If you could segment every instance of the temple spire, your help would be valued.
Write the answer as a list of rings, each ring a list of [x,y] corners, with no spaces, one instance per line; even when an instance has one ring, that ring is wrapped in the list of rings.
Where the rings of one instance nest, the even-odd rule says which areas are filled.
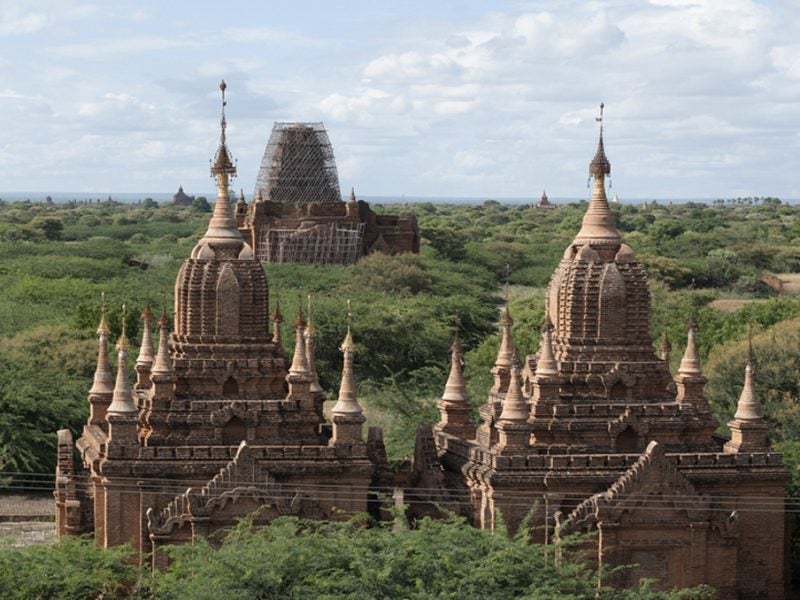
[[[150,373],[154,358],[154,345],[152,335],[152,325],[153,315],[149,302],[145,308],[140,317],[143,323],[143,333],[138,356],[135,365],[135,369],[137,373],[137,388],[149,387],[150,381]]]
[[[115,386],[113,392],[112,402],[107,411],[109,415],[127,415],[137,412],[128,378],[127,367],[127,355],[129,348],[129,343],[126,333],[125,321],[126,317],[126,308],[123,303],[122,312],[122,332],[116,347],[118,354],[117,372]]]
[[[472,439],[475,434],[475,428],[470,422],[470,407],[463,372],[463,351],[457,331],[451,347],[451,367],[442,398],[437,405],[440,415],[440,419],[436,426],[437,430],[466,439]]]
[[[159,345],[157,355],[152,370],[152,375],[170,375],[174,373],[173,364],[169,352],[168,342],[169,336],[169,325],[166,310],[166,306],[163,307],[161,316],[158,323],[159,327]]]
[[[552,344],[552,323],[549,317],[546,317],[546,321],[542,333],[539,356],[535,373],[536,377],[551,377],[559,375],[558,365],[555,359]]]
[[[663,361],[669,362],[670,353],[672,348],[671,343],[666,329],[663,334],[662,339],[660,350],[660,356]]]
[[[341,346],[341,350],[343,354],[343,367],[340,388],[337,402],[332,410],[332,415],[362,415],[362,409],[358,402],[356,392],[356,385],[353,370],[353,356],[355,349],[351,331],[352,314],[350,308],[350,303],[348,299],[348,322],[346,335]]]
[[[679,375],[694,377],[703,376],[695,339],[696,331],[696,324],[692,321],[690,324],[687,336],[687,343],[685,351],[680,363],[678,371]]]
[[[502,333],[501,341],[496,360],[492,370],[494,378],[494,383],[492,391],[498,393],[504,393],[508,388],[510,370],[515,360],[516,354],[512,338],[511,329],[514,322],[510,314],[507,297],[505,305],[501,313],[499,322],[501,327]]]
[[[275,309],[272,315],[273,327],[273,335],[272,342],[280,346],[282,342],[281,328],[281,324],[283,320],[283,316],[280,310],[279,300],[276,299]]]
[[[108,348],[109,328],[106,319],[105,294],[102,293],[101,316],[97,331],[98,339],[98,352],[97,363],[92,386],[89,392],[90,395],[110,395],[113,391],[113,376],[109,365],[108,356]]]
[[[764,418],[762,405],[755,391],[752,344],[752,324],[749,330],[748,352],[745,368],[744,384],[737,405],[737,409],[733,419],[728,424],[731,434],[731,439],[725,444],[724,449],[728,453],[764,451],[769,449],[768,431],[769,426]]]
[[[594,181],[591,199],[580,230],[574,241],[577,244],[596,243],[605,244],[621,243],[622,238],[616,226],[614,215],[611,213],[606,195],[605,184],[605,177],[611,173],[611,166],[604,149],[603,130],[603,116],[604,104],[600,104],[600,116],[596,119],[600,124],[599,139],[595,155],[589,166],[589,174]]]
[[[503,402],[503,408],[499,418],[500,421],[514,421],[523,422],[527,421],[529,410],[522,394],[520,382],[520,370],[519,365],[515,362],[511,369],[508,391]]]
[[[733,418],[742,421],[757,421],[763,419],[763,412],[761,403],[756,394],[753,378],[752,358],[749,355],[745,367],[744,385],[737,405],[737,410]]]
[[[501,342],[495,364],[496,367],[510,368],[513,363],[515,355],[515,351],[512,338],[511,329],[514,323],[513,319],[511,316],[507,298],[505,304],[501,313],[499,322],[502,332]]]
[[[449,404],[466,405],[468,402],[467,392],[462,370],[463,352],[458,336],[456,333],[451,349],[451,365],[442,400]]]
[[[321,393],[323,391],[320,385],[315,363],[315,330],[312,321],[312,308],[311,293],[307,296],[308,303],[307,308],[308,318],[304,333],[307,366],[311,376],[311,382],[309,390],[313,393]]]
[[[244,244],[243,239],[231,210],[229,185],[230,179],[236,176],[237,171],[227,147],[226,139],[225,92],[227,86],[223,79],[219,86],[222,94],[222,112],[220,126],[221,131],[219,145],[211,169],[211,175],[216,179],[217,189],[217,196],[212,216],[209,223],[208,229],[203,237],[198,243],[192,254],[192,258],[212,258],[217,255],[216,248],[223,246],[233,246],[233,252],[223,252],[222,256],[228,258],[235,258]]]
[[[288,373],[295,376],[299,375],[308,376],[309,372],[306,354],[304,333],[305,323],[302,307],[298,302],[298,307],[297,316],[294,324],[295,328],[295,347],[292,362]]]

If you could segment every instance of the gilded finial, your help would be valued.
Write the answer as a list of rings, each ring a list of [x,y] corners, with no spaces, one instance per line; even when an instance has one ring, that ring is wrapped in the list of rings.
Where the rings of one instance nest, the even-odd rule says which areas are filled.
[[[598,178],[610,175],[611,169],[610,163],[605,154],[603,137],[604,123],[604,103],[600,103],[600,116],[594,119],[600,123],[600,128],[598,144],[595,156],[591,162],[589,170],[591,176]]]
[[[116,346],[117,351],[127,351],[129,348],[129,341],[126,335],[126,324],[127,308],[125,303],[122,304],[121,319],[121,334]]]
[[[106,309],[105,292],[101,292],[101,317],[96,334],[103,334],[108,335],[110,331],[107,321],[106,316]]]
[[[225,112],[226,102],[225,92],[227,85],[223,79],[219,86],[222,98],[221,117],[220,126],[221,130],[219,147],[216,154],[214,162],[211,168],[211,175],[215,176],[223,174],[234,177],[237,171],[226,145],[226,128],[227,126]]]
[[[226,124],[225,109],[227,102],[226,103],[225,93],[227,86],[223,78],[218,88],[221,90],[222,105],[221,108],[221,131],[222,143],[225,144],[226,132]]]

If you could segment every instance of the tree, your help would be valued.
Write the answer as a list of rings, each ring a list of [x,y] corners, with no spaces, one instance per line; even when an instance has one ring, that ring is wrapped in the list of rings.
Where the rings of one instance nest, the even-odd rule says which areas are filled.
[[[555,547],[530,543],[528,530],[511,536],[501,528],[493,533],[476,529],[459,517],[446,522],[424,518],[413,528],[393,527],[391,523],[368,525],[362,517],[345,522],[304,521],[284,516],[263,529],[253,530],[251,523],[244,519],[217,547],[204,541],[171,549],[173,563],[166,572],[156,574],[154,594],[163,600],[234,598],[297,598],[354,599],[413,598],[419,600],[447,598],[511,600],[516,599],[644,599],[713,598],[713,590],[704,587],[676,592],[656,592],[647,581],[630,590],[614,590],[598,585],[598,572],[588,561],[574,539],[562,546],[559,560],[554,560]]]
[[[197,211],[205,213],[211,212],[211,206],[207,200],[204,196],[199,196],[192,201],[192,208]]]
[[[124,596],[126,589],[132,591],[131,586],[139,577],[139,570],[131,564],[131,551],[129,547],[118,547],[110,550],[98,548],[92,540],[81,538],[68,538],[57,544],[33,545],[22,549],[0,545],[0,596],[6,600],[28,600],[34,598],[84,599],[89,598],[116,598]]]
[[[64,227],[61,219],[53,217],[47,217],[41,216],[34,218],[31,222],[31,226],[35,229],[41,232],[44,237],[49,240],[56,240],[60,239]]]

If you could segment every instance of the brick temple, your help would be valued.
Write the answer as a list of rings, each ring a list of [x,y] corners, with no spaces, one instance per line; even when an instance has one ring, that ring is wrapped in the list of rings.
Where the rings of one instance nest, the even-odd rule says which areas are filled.
[[[211,171],[217,183],[217,201],[207,230],[180,268],[174,287],[175,316],[172,331],[165,312],[158,321],[159,337],[155,348],[150,309],[143,314],[143,336],[135,364],[136,382],[132,388],[128,377],[129,342],[124,331],[116,346],[118,360],[115,378],[108,363],[109,328],[103,316],[98,329],[99,345],[97,367],[89,397],[90,414],[82,435],[74,444],[69,430],[59,430],[56,496],[56,523],[58,536],[91,533],[101,547],[130,543],[142,559],[151,552],[156,567],[165,565],[164,545],[186,542],[228,526],[259,509],[255,522],[266,522],[278,515],[334,519],[368,511],[368,489],[379,480],[386,461],[380,429],[372,429],[364,442],[363,417],[353,378],[353,338],[349,332],[342,346],[343,369],[339,400],[332,408],[330,423],[323,415],[324,394],[319,385],[314,362],[314,327],[299,311],[294,323],[295,345],[291,362],[285,357],[280,338],[280,310],[273,314],[274,329],[270,332],[268,284],[263,269],[239,231],[229,204],[229,180],[237,173],[225,142],[224,83],[221,140]],[[76,448],[81,460],[76,465],[72,459]]]
[[[298,263],[349,264],[370,253],[379,252],[387,254],[418,253],[420,239],[416,218],[412,215],[404,217],[375,213],[366,202],[357,199],[353,189],[346,203],[342,199],[334,155],[328,135],[322,123],[275,123],[260,166],[252,202],[248,204],[242,192],[236,205],[236,218],[243,235],[258,259],[265,262]]]
[[[716,588],[719,598],[784,598],[789,532],[784,511],[787,474],[780,454],[771,451],[760,401],[755,394],[751,361],[748,356],[743,388],[734,419],[728,425],[733,436],[727,441],[713,434],[718,425],[702,392],[706,382],[698,357],[693,326],[689,329],[686,349],[675,377],[669,372],[668,347],[657,357],[649,334],[650,300],[645,271],[618,231],[606,197],[605,178],[610,172],[601,126],[599,144],[588,171],[594,181],[591,199],[580,230],[551,278],[546,299],[546,321],[538,354],[518,360],[511,333],[513,320],[506,306],[501,315],[502,341],[493,371],[494,383],[480,411],[480,425],[472,425],[462,370],[462,351],[457,342],[453,347],[451,372],[441,401],[439,424],[419,430],[412,485],[405,497],[416,499],[416,514],[435,514],[435,505],[455,506],[478,527],[494,529],[498,513],[513,531],[527,516],[538,540],[554,542],[571,532],[595,532],[590,551],[601,565],[637,565],[614,575],[610,583],[627,587],[643,577],[655,578],[662,589],[708,584]]]
[[[411,516],[440,514],[441,507],[465,515],[476,527],[495,529],[499,516],[513,531],[528,517],[535,540],[557,543],[571,532],[593,532],[586,549],[602,565],[636,565],[613,574],[608,583],[624,587],[650,576],[664,589],[709,583],[721,598],[785,598],[789,533],[784,510],[788,477],[781,455],[772,451],[749,355],[729,441],[714,434],[718,426],[704,396],[704,378],[691,325],[677,374],[670,373],[668,344],[657,357],[650,334],[650,298],[644,269],[618,231],[606,197],[605,180],[612,168],[605,152],[601,120],[599,143],[588,170],[595,183],[581,228],[552,276],[546,298],[546,318],[538,353],[519,359],[512,337],[513,318],[506,305],[500,316],[502,340],[492,372],[494,380],[476,426],[471,419],[463,371],[463,351],[456,338],[437,425],[419,429],[413,464],[403,491]],[[130,543],[144,560],[150,552],[156,568],[167,564],[163,546],[206,536],[257,510],[256,522],[264,523],[281,514],[332,520],[365,511],[379,512],[369,498],[392,487],[379,428],[370,428],[367,437],[353,377],[353,338],[349,331],[342,345],[343,369],[338,399],[326,420],[314,360],[314,325],[298,310],[292,361],[282,352],[279,309],[269,322],[269,288],[260,262],[242,234],[243,227],[231,210],[228,183],[236,172],[226,144],[224,107],[220,143],[212,169],[219,193],[208,228],[180,269],[175,282],[173,323],[162,311],[155,345],[152,312],[145,310],[134,387],[128,383],[128,341],[124,332],[117,344],[116,379],[108,362],[109,329],[104,316],[99,325],[97,369],[88,399],[90,415],[76,443],[68,430],[59,431],[56,502],[58,536],[91,533],[101,547]],[[321,206],[337,204],[335,189]]]

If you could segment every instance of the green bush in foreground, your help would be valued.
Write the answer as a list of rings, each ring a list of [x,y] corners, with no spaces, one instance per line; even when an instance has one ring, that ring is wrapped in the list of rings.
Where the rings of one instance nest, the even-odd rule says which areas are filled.
[[[36,545],[21,549],[0,545],[0,598],[7,600],[55,599],[64,600],[75,600],[122,597],[125,588],[138,579],[139,569],[126,560],[132,555],[129,546],[107,550],[98,548],[91,539],[68,538],[57,544]]]
[[[597,572],[576,557],[555,561],[553,547],[529,543],[526,533],[511,538],[503,532],[493,534],[473,528],[462,519],[446,522],[423,519],[414,530],[385,526],[365,527],[357,521],[340,523],[302,521],[294,518],[280,518],[266,528],[254,530],[246,520],[232,531],[217,549],[207,543],[176,547],[170,551],[174,562],[170,569],[155,578],[155,596],[165,599],[308,599],[453,599],[638,598],[712,598],[710,590],[704,589],[670,593],[652,592],[646,582],[636,589],[623,592],[597,588]]]
[[[168,548],[173,562],[167,571],[154,574],[131,565],[131,548],[98,549],[90,539],[68,539],[62,542],[19,549],[0,546],[0,597],[8,600],[42,598],[77,599],[113,598],[206,599],[314,599],[318,600],[427,599],[591,599],[698,600],[714,598],[712,589],[704,587],[668,592],[652,591],[650,581],[642,581],[636,588],[620,591],[597,586],[598,572],[581,559],[574,542],[565,548],[562,558],[556,561],[554,547],[529,543],[527,531],[512,537],[501,531],[491,533],[470,527],[462,518],[447,522],[422,519],[414,530],[386,524],[368,527],[362,519],[334,523],[283,517],[264,528],[255,529],[246,518],[217,545],[206,542]]]

